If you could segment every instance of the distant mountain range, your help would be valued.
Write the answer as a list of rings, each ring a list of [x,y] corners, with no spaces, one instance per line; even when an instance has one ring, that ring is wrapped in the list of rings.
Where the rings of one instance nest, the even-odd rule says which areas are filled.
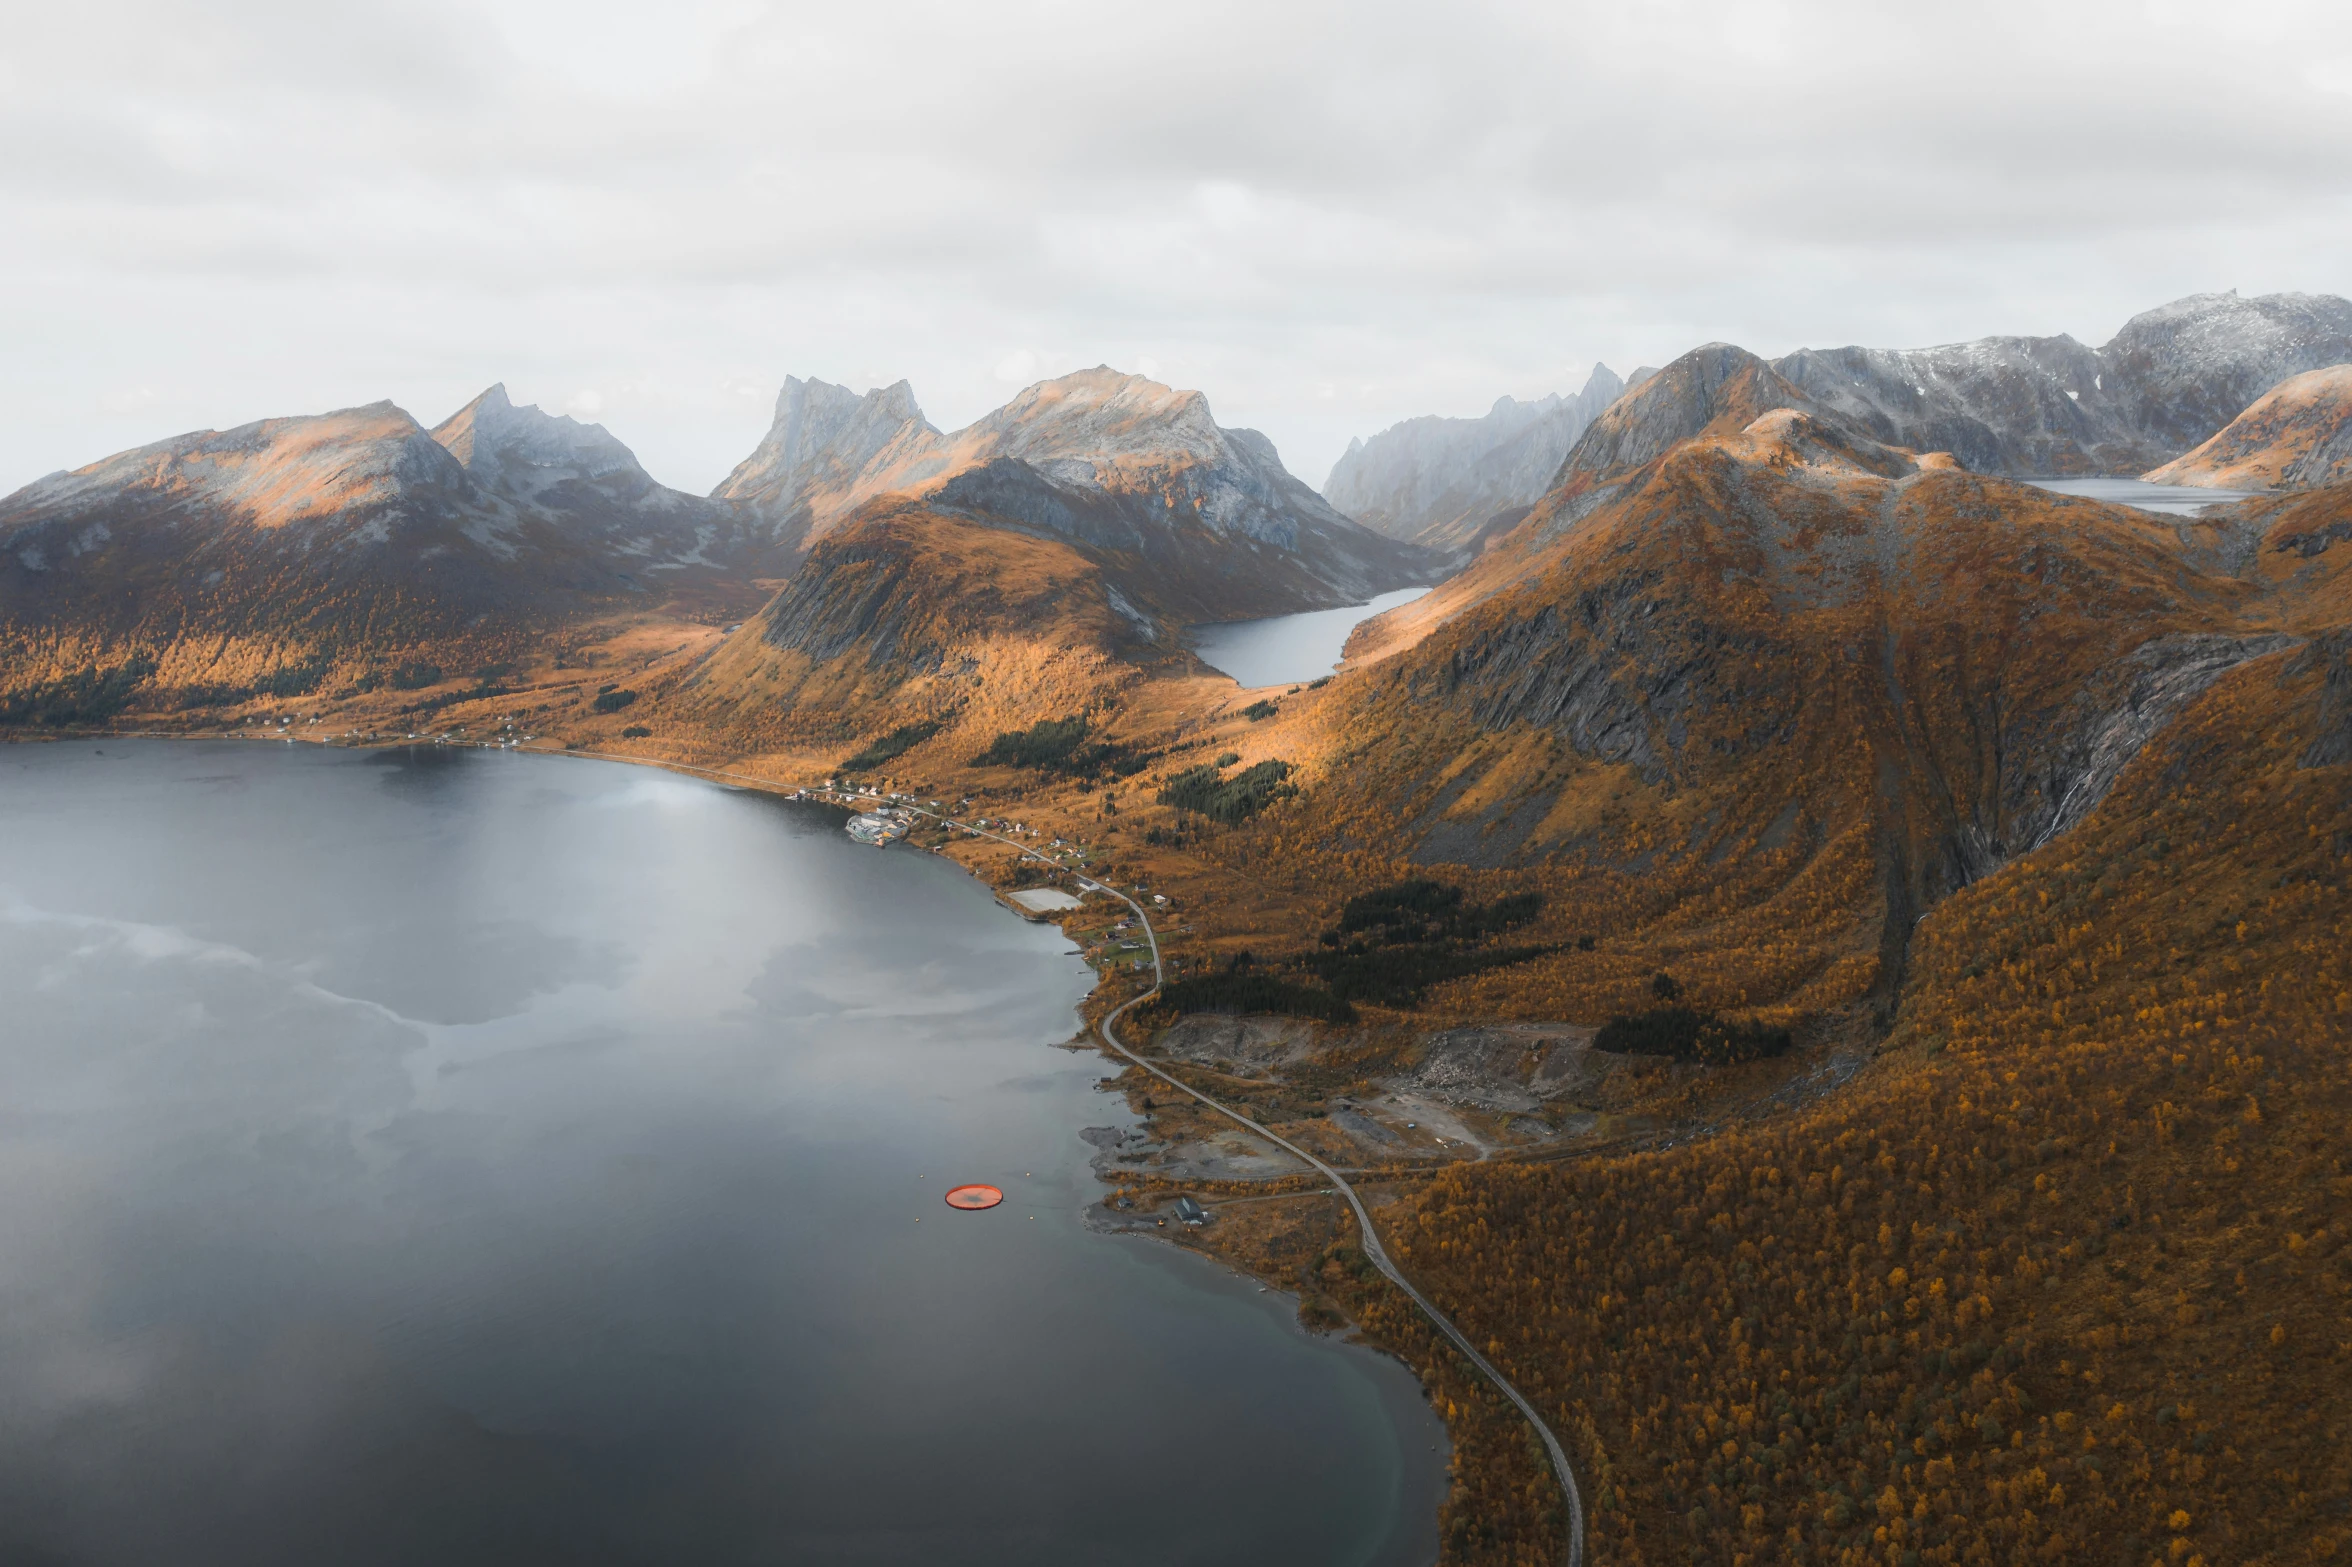
[[[284,670],[335,667],[353,679],[398,658],[493,662],[498,650],[559,623],[677,601],[704,619],[743,619],[808,552],[876,517],[918,558],[928,547],[917,514],[935,531],[977,527],[1022,533],[1080,552],[1116,620],[1149,643],[1171,623],[1336,606],[1434,575],[1440,557],[1358,527],[1285,470],[1264,436],[1216,425],[1202,396],[1101,368],[1037,385],[969,429],[945,436],[925,421],[905,383],[859,396],[821,382],[788,380],[769,436],[710,498],[661,487],[605,429],[515,405],[495,386],[430,432],[390,403],[177,437],[41,480],[0,501],[0,635],[20,651],[9,662],[64,677],[75,669],[137,663],[156,683],[212,691],[285,681]]]
[[[180,436],[40,480],[0,502],[0,666],[18,684],[87,681],[129,669],[153,700],[369,681],[395,663],[487,667],[560,627],[648,612],[744,627],[694,678],[701,711],[830,691],[827,723],[850,705],[1012,703],[1023,689],[1101,690],[1174,658],[1181,626],[1336,606],[1439,576],[1483,549],[1524,567],[1534,545],[1649,482],[1656,464],[1687,443],[1731,440],[1779,410],[1862,467],[1954,465],[1979,472],[2140,472],[2177,458],[2171,477],[2316,484],[2343,473],[2345,382],[2327,367],[2352,362],[2352,303],[2326,296],[2199,295],[2134,317],[2105,348],[2019,337],[1918,351],[1807,350],[1772,361],[1716,343],[1625,382],[1598,365],[1576,397],[1498,401],[1482,419],[1414,419],[1348,449],[1321,495],[1289,473],[1262,434],[1218,425],[1203,395],[1101,367],[1039,383],[961,431],[935,428],[904,381],[866,392],[790,377],[767,435],[708,498],[660,486],[607,430],[516,405],[495,386],[429,432],[390,403]],[[1503,580],[1474,571],[1389,627],[1432,625]]]
[[[1554,394],[1530,403],[1501,396],[1485,416],[1474,419],[1425,416],[1400,423],[1366,440],[1353,440],[1326,480],[1324,498],[1358,521],[1385,534],[1445,549],[1473,544],[1513,507],[1524,507],[1549,488],[1565,456],[1585,430],[1628,386],[1607,365],[1595,364],[1582,390],[1572,398]]]
[[[1638,463],[1719,419],[1704,400],[1757,365],[1769,371],[1723,393],[1752,416],[1771,407],[1799,407],[1875,441],[1921,452],[1945,451],[1970,471],[2022,476],[2137,475],[2172,460],[2212,436],[2274,385],[2307,371],[2352,361],[2352,301],[2325,295],[2284,294],[2245,298],[2233,293],[2194,295],[2133,317],[2105,347],[2090,349],[2068,337],[1999,337],[1919,350],[1804,349],[1769,362],[1726,344],[1708,345],[1719,362],[1713,371],[1688,365],[1676,415],[1655,404],[1633,425],[1598,428],[1604,408],[1582,412],[1577,435],[1551,471],[1538,475],[1510,455],[1525,421],[1515,403],[1478,421],[1413,420],[1352,445],[1326,488],[1335,504],[1384,531],[1446,548],[1495,535],[1497,519],[1581,473],[1596,474]],[[1547,430],[1564,429],[1571,419],[1556,415]]]
[[[792,553],[732,508],[659,486],[605,430],[512,404],[496,385],[431,432],[390,403],[183,435],[46,478],[0,501],[0,644],[12,666],[69,677],[78,669],[130,663],[152,670],[152,683],[202,692],[317,682],[333,666],[360,678],[377,663],[430,647],[452,662],[488,661],[551,626],[614,603],[716,593],[741,613],[760,601],[755,579],[788,570]]]

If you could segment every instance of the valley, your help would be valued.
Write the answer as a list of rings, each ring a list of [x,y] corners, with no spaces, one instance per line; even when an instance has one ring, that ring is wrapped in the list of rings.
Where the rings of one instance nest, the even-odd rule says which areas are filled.
[[[2352,1536],[2352,1301],[2342,1213],[2352,1190],[2352,489],[2339,462],[2352,304],[2320,296],[2200,295],[2142,314],[2099,350],[2059,338],[1763,356],[1709,343],[1625,382],[1598,366],[1583,393],[1366,440],[1321,495],[1289,474],[1263,435],[1217,425],[1204,397],[1103,368],[1039,383],[961,432],[932,428],[904,383],[867,393],[789,379],[768,438],[710,497],[664,490],[607,433],[485,395],[431,431],[389,404],[177,438],[42,481],[0,503],[0,723],[11,740],[128,734],[547,749],[709,771],[754,787],[906,796],[995,836],[925,817],[907,839],[998,889],[1114,883],[1059,920],[1095,970],[1085,1022],[1118,1031],[1129,1125],[1090,1135],[1103,1226],[1137,1222],[1298,1296],[1302,1321],[1390,1350],[1415,1370],[1455,1444],[1439,1529],[1446,1563],[1559,1562],[1579,1515],[1586,1561],[2319,1561]],[[1338,670],[1252,687],[1191,651],[1205,626],[1341,608],[1415,594],[1354,627]],[[1556,1433],[1584,1491],[1577,1515],[1509,1399],[1383,1276],[1388,1259]],[[2232,491],[2197,511],[2151,511],[2026,481],[2139,480]],[[1209,1096],[1347,1177],[1351,1207],[1284,1149],[1167,1090]],[[1160,1224],[1181,1196],[1210,1210],[1199,1229]]]

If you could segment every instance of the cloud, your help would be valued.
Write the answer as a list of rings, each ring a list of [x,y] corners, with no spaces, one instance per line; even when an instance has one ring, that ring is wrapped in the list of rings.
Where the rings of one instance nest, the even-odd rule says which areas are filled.
[[[594,386],[607,424],[669,482],[706,488],[750,447],[787,372],[866,386],[908,377],[935,420],[963,423],[1051,365],[1158,361],[1162,377],[1208,390],[1220,417],[1265,429],[1310,479],[1356,434],[1416,412],[1480,412],[1496,396],[1575,388],[1595,358],[1624,370],[1714,337],[1773,352],[1808,343],[1914,344],[2010,330],[2106,337],[2130,312],[2200,288],[2351,290],[2352,195],[2339,173],[2352,117],[2352,14],[2339,5],[2148,0],[1901,8],[1843,0],[1257,5],[1107,8],[1050,0],[1008,6],[501,0],[492,3],[102,0],[28,11],[0,44],[0,333],[17,372],[0,391],[0,487],[178,429],[394,396],[431,421],[494,379],[553,407]]]

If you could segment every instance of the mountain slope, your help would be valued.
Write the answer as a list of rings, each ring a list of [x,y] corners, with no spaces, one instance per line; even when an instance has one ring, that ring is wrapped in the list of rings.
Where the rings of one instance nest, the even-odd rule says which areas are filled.
[[[2147,482],[2240,489],[2308,488],[2352,479],[2352,363],[2307,372],[2289,378],[2262,396],[2222,430],[2189,453],[2142,476]]]
[[[2148,447],[2102,394],[2103,364],[2098,354],[2069,338],[1996,338],[1921,350],[1801,350],[1774,362],[1776,369],[1818,405],[1832,410],[1884,442],[1951,452],[1965,466],[1980,472],[2047,474],[2118,471],[2137,466]]]
[[[1498,514],[1530,505],[1547,489],[1563,458],[1586,428],[1626,387],[1606,365],[1595,365],[1583,389],[1572,398],[1555,394],[1528,404],[1504,396],[1480,419],[1427,416],[1402,422],[1367,439],[1353,440],[1324,485],[1324,497],[1340,510],[1376,531],[1441,549],[1473,545]]]
[[[1580,517],[1543,509],[1435,597],[1451,604],[1416,642],[1334,688],[1298,745],[1328,760],[1314,809],[1335,835],[1402,865],[1462,865],[1546,890],[1567,929],[1627,929],[1663,920],[1659,941],[1707,952],[1705,1005],[1822,1010],[1895,984],[1917,915],[2086,818],[2149,739],[2233,669],[2351,617],[2321,512],[2215,518],[2186,525],[1913,459],[1792,409],[1670,448]],[[1512,973],[1511,992],[1582,1017],[1638,1005],[1622,966],[1599,967],[1570,955]],[[1683,420],[1775,391],[1754,366],[1722,353],[1683,369],[1684,390],[1663,405]],[[1593,442],[1607,456],[1639,454],[1647,421],[1635,411]]]

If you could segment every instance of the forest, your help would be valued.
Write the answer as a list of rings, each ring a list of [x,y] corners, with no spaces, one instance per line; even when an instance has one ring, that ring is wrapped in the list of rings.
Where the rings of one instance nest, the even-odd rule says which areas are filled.
[[[1673,1149],[1588,1160],[1457,1166],[1400,1205],[1389,1232],[1399,1260],[1553,1416],[1587,1475],[1593,1561],[1893,1563],[2326,1561],[2352,1538],[2352,1254],[2344,1250],[2352,1190],[2341,1133],[2352,1099],[2344,1042],[2352,1025],[2352,804],[2339,769],[2302,767],[2294,683],[2269,675],[2236,679],[2133,769],[2115,796],[2075,834],[1971,887],[1926,919],[1894,1032],[1876,1063],[1841,1096]],[[1549,1561],[1525,1453],[1502,1439],[1481,1450],[1477,1488],[1503,1502],[1496,1538],[1448,1550],[1452,1561]]]

